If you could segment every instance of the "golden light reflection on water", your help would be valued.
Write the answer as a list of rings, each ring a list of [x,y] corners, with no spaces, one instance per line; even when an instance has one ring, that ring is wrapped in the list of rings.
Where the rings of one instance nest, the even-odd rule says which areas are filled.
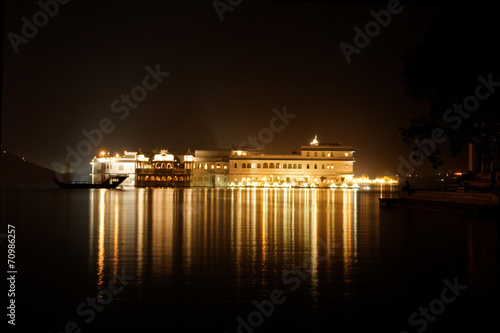
[[[232,276],[234,285],[250,284],[261,288],[264,293],[267,289],[285,286],[269,286],[269,276],[281,277],[282,272],[302,263],[306,258],[309,263],[309,286],[312,297],[316,299],[320,288],[320,273],[327,280],[338,274],[346,285],[355,283],[359,252],[359,238],[366,234],[358,231],[358,207],[359,193],[355,190],[291,189],[138,189],[123,191],[95,190],[90,192],[90,257],[95,263],[97,287],[102,289],[106,273],[115,275],[122,266],[132,266],[139,285],[155,280],[168,281],[179,277],[188,284],[205,270],[217,268]],[[364,228],[369,229],[368,246],[366,251],[379,252],[371,246],[378,246],[378,226],[378,219],[374,219]],[[368,214],[378,215],[378,205],[366,205],[361,208],[371,210]],[[343,271],[332,273],[331,267],[336,265]]]

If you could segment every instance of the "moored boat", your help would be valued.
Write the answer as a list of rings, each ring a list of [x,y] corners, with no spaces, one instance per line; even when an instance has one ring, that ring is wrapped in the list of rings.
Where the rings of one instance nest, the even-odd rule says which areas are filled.
[[[65,181],[61,181],[54,177],[53,180],[57,185],[63,189],[83,189],[98,188],[113,189],[120,185],[128,176],[113,176],[115,177],[110,177],[103,182],[99,184],[93,184],[89,182],[79,182]]]

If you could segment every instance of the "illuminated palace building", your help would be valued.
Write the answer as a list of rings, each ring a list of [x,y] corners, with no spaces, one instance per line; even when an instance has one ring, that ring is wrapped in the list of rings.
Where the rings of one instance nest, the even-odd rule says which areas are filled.
[[[266,155],[256,148],[242,147],[235,147],[225,150],[195,150],[194,154],[189,151],[181,157],[177,157],[164,148],[158,153],[147,157],[142,152],[136,153],[127,152],[123,155],[110,156],[103,153],[92,160],[92,178],[94,183],[102,182],[108,177],[126,174],[130,176],[125,185],[140,187],[215,187],[238,186],[322,187],[343,186],[351,184],[353,179],[354,151],[352,147],[334,143],[319,143],[316,137],[310,144],[301,146],[300,150],[289,155]]]

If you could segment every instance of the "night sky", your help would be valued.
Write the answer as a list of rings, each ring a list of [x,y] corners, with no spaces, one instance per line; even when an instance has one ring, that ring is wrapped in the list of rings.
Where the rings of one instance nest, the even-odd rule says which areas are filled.
[[[245,1],[224,13],[221,21],[212,1],[95,1],[73,0],[59,8],[27,43],[19,43],[17,54],[8,36],[10,32],[22,37],[23,16],[33,23],[33,15],[42,9],[35,1],[10,1],[4,4],[4,26],[2,104],[2,148],[48,168],[55,161],[64,166],[68,147],[76,150],[79,143],[86,138],[82,132],[98,128],[103,119],[109,119],[101,141],[80,163],[72,163],[75,171],[90,173],[89,161],[102,149],[115,153],[165,147],[175,154],[183,154],[189,149],[229,148],[270,127],[274,109],[296,116],[265,145],[265,153],[290,153],[317,136],[320,142],[340,142],[355,147],[355,175],[369,174],[372,178],[389,172],[397,173],[400,153],[407,158],[410,149],[403,144],[398,126],[407,126],[410,119],[425,114],[429,106],[424,102],[417,102],[404,95],[402,56],[422,42],[425,35],[434,24],[439,6],[404,3],[402,13],[392,15],[391,22],[348,62],[339,46],[342,41],[354,45],[355,26],[363,28],[373,18],[369,11],[387,9],[387,2],[363,4],[324,2],[266,1]],[[136,86],[142,86],[148,68],[164,72],[157,83],[153,78],[145,81],[152,90],[134,89],[137,94],[146,91],[147,95],[133,108],[120,101],[122,94],[129,95]],[[459,159],[448,159],[442,170],[468,167],[463,157]],[[423,167],[415,170],[427,172],[431,168]]]

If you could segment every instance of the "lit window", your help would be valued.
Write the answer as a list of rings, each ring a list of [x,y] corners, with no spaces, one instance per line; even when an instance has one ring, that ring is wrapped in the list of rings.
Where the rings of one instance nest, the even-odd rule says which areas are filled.
[[[215,168],[220,169],[220,164],[217,164],[217,167]]]
[[[347,157],[349,155],[346,151],[345,156]]]

